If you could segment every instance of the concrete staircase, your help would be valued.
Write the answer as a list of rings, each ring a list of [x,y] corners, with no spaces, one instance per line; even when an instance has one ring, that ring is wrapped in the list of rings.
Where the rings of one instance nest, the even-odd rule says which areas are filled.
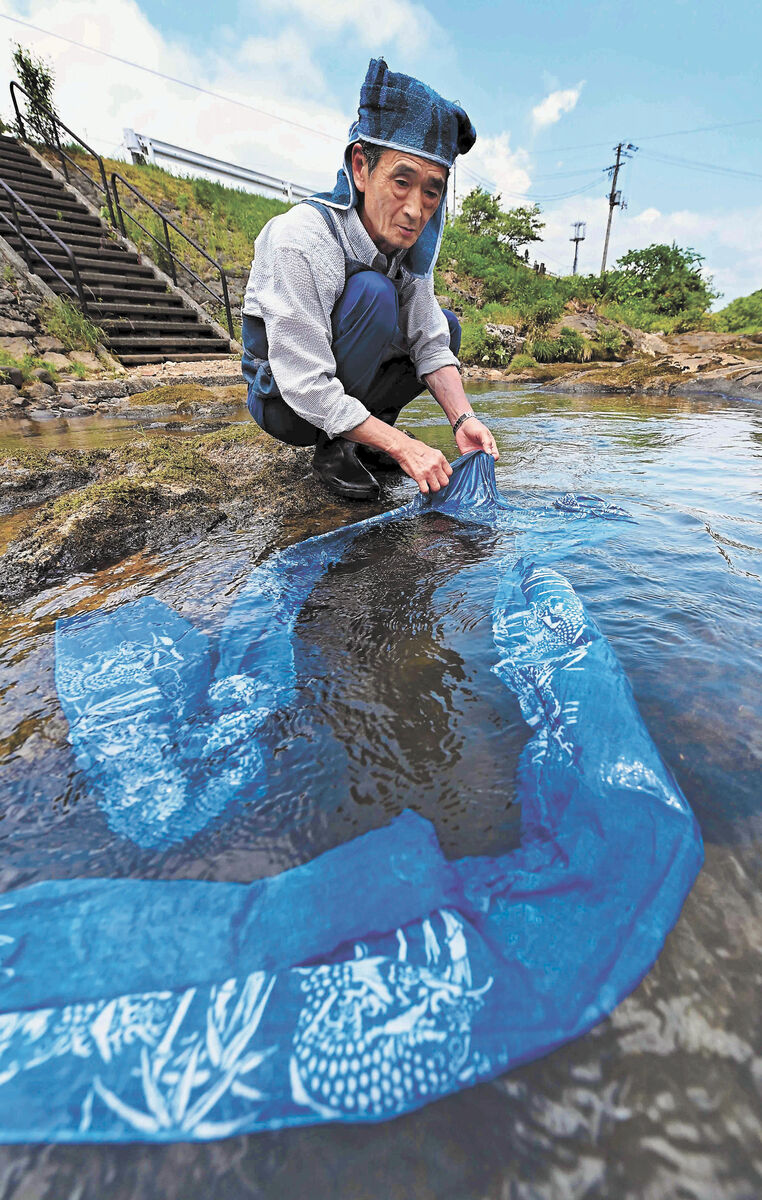
[[[94,215],[17,140],[2,136],[0,140],[0,178],[72,249],[86,296],[89,318],[103,329],[109,351],[126,366],[167,361],[189,361],[229,357],[231,344],[186,303],[179,291],[171,289],[114,234],[111,226]],[[49,238],[21,208],[18,212],[23,232],[64,278],[73,283],[69,260],[53,239]],[[71,297],[62,282],[41,260],[34,259],[33,270],[53,291]],[[0,233],[18,254],[24,255],[23,240],[2,221]],[[10,216],[12,210],[6,193],[0,188],[0,209]]]

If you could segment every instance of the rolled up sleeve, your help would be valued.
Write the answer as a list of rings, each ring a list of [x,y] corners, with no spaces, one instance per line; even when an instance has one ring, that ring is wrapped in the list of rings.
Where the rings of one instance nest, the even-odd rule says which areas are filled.
[[[436,300],[432,278],[410,277],[400,290],[400,327],[418,378],[423,381],[423,377],[442,367],[451,365],[460,366],[459,361],[450,348],[450,334],[448,322]]]

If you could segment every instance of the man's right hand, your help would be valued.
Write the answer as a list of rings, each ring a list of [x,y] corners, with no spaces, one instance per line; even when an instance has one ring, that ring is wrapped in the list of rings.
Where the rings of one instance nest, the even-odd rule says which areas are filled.
[[[452,473],[452,468],[443,454],[439,451],[414,438],[404,436],[405,445],[390,451],[405,473],[416,481],[422,494],[438,491],[447,484]]]
[[[442,452],[433,448],[373,416],[369,416],[365,421],[342,435],[349,440],[383,450],[396,460],[404,472],[414,480],[423,494],[438,491],[447,484],[452,473],[452,468]]]

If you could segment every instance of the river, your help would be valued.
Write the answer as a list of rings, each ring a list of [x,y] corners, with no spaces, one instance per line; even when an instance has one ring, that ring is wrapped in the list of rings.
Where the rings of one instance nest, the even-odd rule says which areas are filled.
[[[554,396],[537,390],[473,384],[473,406],[491,426],[499,446],[498,485],[513,502],[539,504],[567,492],[594,493],[625,507],[634,518],[559,545],[554,566],[569,578],[622,662],[651,735],[695,811],[705,840],[706,863],[658,962],[636,992],[593,1032],[543,1059],[387,1124],[289,1130],[199,1146],[0,1147],[0,1200],[125,1199],[315,1200],[752,1200],[762,1194],[762,1043],[760,1037],[762,970],[762,408],[751,403],[657,397]],[[69,582],[4,614],[0,658],[0,769],[2,773],[2,891],[41,879],[98,875],[247,880],[281,871],[412,806],[433,821],[447,855],[494,854],[518,836],[512,777],[527,731],[491,671],[490,613],[497,562],[512,551],[511,531],[444,530],[425,522],[363,535],[342,564],[317,585],[299,620],[302,692],[276,731],[279,768],[263,804],[238,810],[179,847],[146,851],[113,834],[74,763],[53,680],[53,629],[57,616],[153,593],[211,635],[218,631],[238,590],[281,528],[222,529],[201,544],[156,557],[137,555],[117,567]],[[50,443],[87,444],[126,437],[125,423],[85,417],[65,429],[49,421],[25,432]],[[421,398],[405,411],[405,425],[449,454],[453,444],[431,401]],[[319,718],[335,730],[336,759],[315,764],[310,755],[310,724]],[[387,484],[383,502],[390,508],[413,496],[411,482]],[[456,570],[469,589],[447,587]]]

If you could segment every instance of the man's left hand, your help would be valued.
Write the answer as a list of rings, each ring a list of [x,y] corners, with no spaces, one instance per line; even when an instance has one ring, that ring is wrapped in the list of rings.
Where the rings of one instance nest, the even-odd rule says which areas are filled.
[[[475,418],[468,418],[455,435],[455,440],[459,450],[464,455],[473,451],[481,450],[485,451],[497,460],[499,455],[494,438],[489,429],[482,422]]]

